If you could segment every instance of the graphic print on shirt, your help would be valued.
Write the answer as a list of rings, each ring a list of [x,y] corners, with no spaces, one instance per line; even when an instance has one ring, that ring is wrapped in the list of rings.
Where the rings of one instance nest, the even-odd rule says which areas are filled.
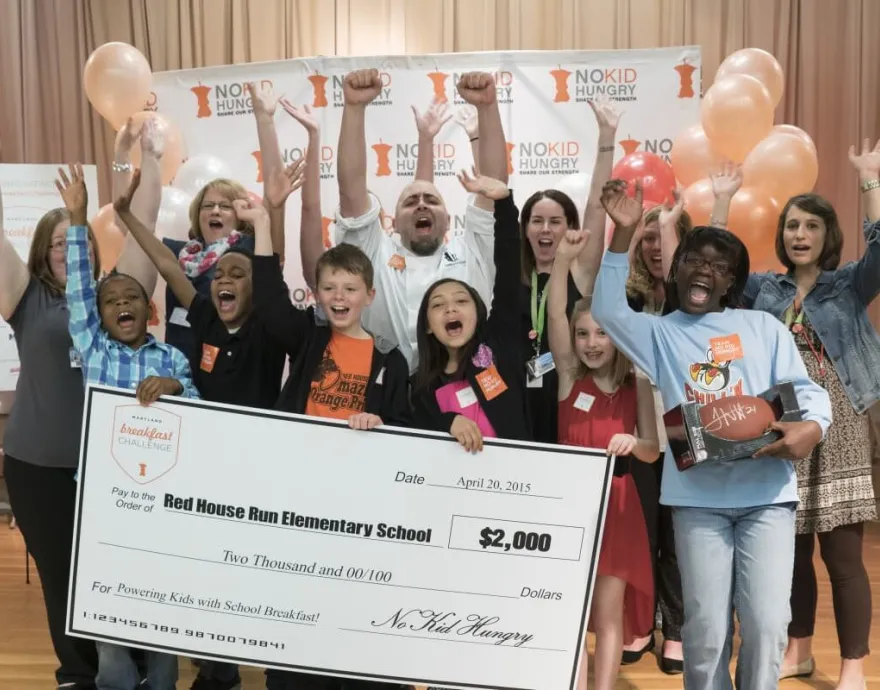
[[[327,408],[333,411],[342,410],[349,410],[353,413],[364,411],[365,405],[365,396],[369,377],[358,374],[345,373],[341,371],[328,348],[324,352],[322,360],[313,377],[310,395],[311,401],[316,405]]]
[[[717,359],[711,347],[707,351],[705,361],[699,361],[690,364],[688,369],[689,379],[684,385],[686,400],[695,401],[703,405],[725,397],[738,396],[743,395],[743,381],[732,359]]]

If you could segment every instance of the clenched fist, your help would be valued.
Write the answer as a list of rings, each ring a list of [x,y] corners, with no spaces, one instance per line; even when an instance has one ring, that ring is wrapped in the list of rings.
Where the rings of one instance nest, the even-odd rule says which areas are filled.
[[[486,106],[491,105],[496,102],[497,93],[494,78],[491,74],[483,72],[470,72],[462,75],[457,85],[457,89],[462,98],[469,103],[475,106]]]
[[[381,79],[377,69],[356,70],[346,75],[343,85],[344,99],[346,105],[367,105],[379,95],[382,87]]]

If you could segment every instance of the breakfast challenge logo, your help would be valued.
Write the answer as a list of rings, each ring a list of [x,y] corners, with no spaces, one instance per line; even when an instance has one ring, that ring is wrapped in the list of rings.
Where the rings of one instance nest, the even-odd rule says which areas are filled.
[[[643,140],[638,140],[628,136],[627,139],[623,139],[618,142],[622,150],[623,155],[625,156],[640,150],[658,155],[669,163],[673,144],[673,140],[667,137],[663,138],[654,138]]]
[[[312,100],[311,104],[313,108],[344,107],[344,91],[343,87],[345,74],[328,76],[315,73],[307,78],[312,88]],[[393,106],[392,78],[389,72],[380,71],[379,74],[382,85],[379,95],[370,105],[377,106]]]
[[[251,115],[253,111],[251,98],[247,90],[246,82],[227,82],[210,85],[200,83],[190,89],[196,99],[197,119],[215,117]],[[258,82],[263,88],[272,88],[273,81],[265,79]]]
[[[141,485],[155,481],[169,472],[177,464],[181,423],[180,416],[154,406],[148,408],[138,405],[124,405],[116,408],[111,441],[111,454],[117,464],[129,478]]]
[[[583,103],[602,97],[617,101],[635,101],[638,82],[638,72],[636,68],[628,67],[587,67],[569,70],[561,66],[549,72],[555,90],[553,101],[557,103],[564,103],[572,101]]]
[[[320,175],[321,179],[335,179],[336,175],[336,152],[335,147],[328,145],[322,145],[320,151]],[[306,147],[286,147],[281,150],[283,164],[287,166],[302,157],[306,156]],[[262,184],[264,180],[262,156],[260,150],[250,152],[255,161],[257,170],[255,183]]]
[[[375,166],[374,173],[376,177],[385,177],[392,176],[410,178],[414,176],[417,168],[419,148],[417,144],[388,144],[381,139],[370,147],[373,152]],[[456,146],[451,143],[437,143],[433,145],[434,167],[434,177],[447,177],[456,175]]]
[[[447,102],[450,91],[453,95],[453,104],[462,105],[467,103],[460,95],[456,87],[463,73],[455,72],[444,72],[436,70],[425,75],[431,81],[434,98],[440,102]],[[512,72],[502,70],[493,73],[496,86],[496,99],[499,104],[508,104],[513,103],[513,96],[514,78]]]
[[[580,142],[571,140],[543,141],[539,140],[516,143],[508,142],[508,174],[533,175],[556,174],[572,174],[580,171]]]

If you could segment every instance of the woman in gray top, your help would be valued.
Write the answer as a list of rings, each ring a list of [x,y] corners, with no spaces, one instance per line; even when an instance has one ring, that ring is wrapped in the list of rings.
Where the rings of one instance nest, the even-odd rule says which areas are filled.
[[[8,420],[4,441],[6,481],[14,514],[40,575],[52,641],[59,664],[56,674],[57,685],[74,690],[93,689],[98,660],[93,642],[64,635],[75,506],[76,484],[74,478],[78,464],[84,396],[83,379],[68,331],[68,312],[65,296],[66,272],[66,230],[69,224],[68,212],[61,207],[45,213],[35,228],[26,265],[21,259],[3,230],[3,210],[0,196],[0,316],[12,326],[21,364],[13,409]],[[118,270],[136,277],[151,295],[156,283],[156,269],[130,237],[118,262]],[[142,177],[161,187],[158,156],[148,141],[143,141]],[[146,207],[151,196],[158,199],[161,194],[148,191],[142,195],[141,211],[155,222],[159,206]],[[100,270],[97,242],[89,230],[96,279]]]

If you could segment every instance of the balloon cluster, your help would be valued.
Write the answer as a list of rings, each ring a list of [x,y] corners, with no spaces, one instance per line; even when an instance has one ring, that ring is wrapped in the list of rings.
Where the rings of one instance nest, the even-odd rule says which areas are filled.
[[[708,224],[714,200],[711,173],[719,169],[725,159],[742,165],[743,186],[732,198],[727,227],[739,236],[748,247],[753,268],[760,271],[776,268],[775,233],[781,208],[791,196],[812,191],[818,176],[818,163],[816,147],[807,132],[790,125],[773,125],[774,111],[783,96],[784,76],[778,61],[768,52],[752,47],[735,52],[726,58],[718,69],[714,82],[704,95],[701,106],[701,124],[686,129],[674,141],[671,154],[672,167],[679,182],[686,187],[684,193],[685,207],[695,224]]]
[[[118,41],[100,45],[89,57],[84,67],[83,78],[85,92],[94,109],[117,130],[117,143],[123,135],[123,128],[128,122],[129,134],[137,136],[146,121],[151,120],[164,143],[161,162],[162,196],[156,228],[156,235],[186,241],[190,230],[189,207],[194,197],[206,183],[220,177],[230,178],[233,173],[226,163],[214,156],[202,155],[187,159],[182,133],[175,123],[160,113],[144,110],[152,95],[152,70],[145,56],[133,46]],[[115,266],[124,244],[124,236],[116,224],[112,203],[101,208],[91,221],[101,252],[103,270],[108,271]],[[131,150],[131,161],[134,168],[140,165],[141,151],[138,145]]]

